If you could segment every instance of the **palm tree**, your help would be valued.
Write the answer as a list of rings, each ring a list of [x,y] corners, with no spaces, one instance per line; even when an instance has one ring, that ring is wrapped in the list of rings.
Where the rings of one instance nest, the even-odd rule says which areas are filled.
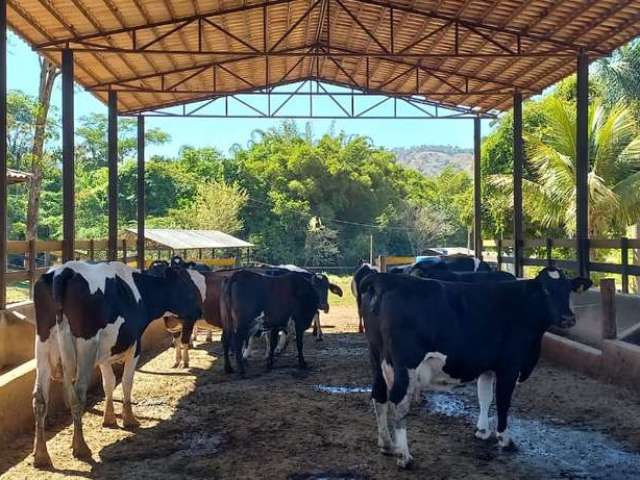
[[[631,111],[622,104],[607,111],[599,102],[592,102],[589,112],[590,170],[588,175],[589,197],[589,231],[592,238],[613,230],[619,231],[640,220],[640,137]],[[576,170],[576,118],[575,105],[552,96],[544,100],[545,126],[538,131],[525,137],[527,157],[533,177],[523,181],[523,191],[529,216],[546,228],[561,228],[569,235],[575,234]],[[504,189],[511,188],[511,177],[497,176],[490,181]]]

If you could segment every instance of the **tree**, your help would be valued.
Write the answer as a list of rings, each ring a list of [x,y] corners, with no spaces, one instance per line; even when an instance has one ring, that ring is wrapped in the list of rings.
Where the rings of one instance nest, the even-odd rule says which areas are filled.
[[[447,238],[454,232],[455,228],[446,212],[431,205],[417,205],[411,202],[407,202],[404,207],[402,214],[402,222],[406,229],[406,234],[410,244],[412,251],[415,255],[421,255],[423,251],[430,247],[439,246],[445,244]]]
[[[311,217],[307,230],[304,250],[305,254],[305,264],[312,266],[321,266],[334,264],[340,253],[337,240],[338,235],[337,231],[325,226],[318,217]]]
[[[246,192],[236,185],[227,184],[222,182],[208,182],[198,186],[196,198],[193,204],[183,209],[175,210],[170,213],[173,222],[176,227],[195,229],[218,230],[230,234],[240,233],[244,225],[240,213],[248,199]]]
[[[50,107],[51,95],[55,81],[59,73],[59,69],[46,58],[40,56],[40,75],[38,101],[37,109],[34,116],[35,124],[31,154],[31,170],[32,176],[29,187],[29,194],[27,210],[26,235],[26,240],[33,240],[37,239],[37,233],[45,158],[44,147],[47,136],[47,121]]]
[[[590,169],[588,177],[589,191],[589,233],[592,238],[611,232],[621,233],[627,226],[638,221],[640,216],[640,138],[630,110],[622,105],[607,112],[599,102],[593,101],[589,111]],[[570,235],[575,234],[576,150],[576,120],[575,105],[551,96],[545,102],[545,127],[534,133],[527,135],[527,154],[533,178],[523,180],[523,190],[529,215],[544,228],[561,228]],[[495,184],[509,191],[512,181],[510,176],[497,176],[493,178]]]

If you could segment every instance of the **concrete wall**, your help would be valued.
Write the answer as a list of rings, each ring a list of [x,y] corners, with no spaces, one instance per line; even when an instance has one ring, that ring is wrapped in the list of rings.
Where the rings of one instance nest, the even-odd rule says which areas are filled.
[[[31,303],[14,307],[20,316],[24,316],[24,320],[19,320],[9,312],[0,323],[0,361],[5,362],[5,372],[0,375],[0,447],[9,442],[15,434],[33,430],[34,422],[32,408],[32,392],[35,380],[36,363],[33,354],[35,330],[33,324],[33,310]],[[155,321],[147,328],[142,340],[143,356],[151,356],[169,347],[171,340],[161,321]],[[52,381],[50,411],[54,412],[64,408],[61,384]],[[99,376],[96,368],[93,385],[98,384]]]

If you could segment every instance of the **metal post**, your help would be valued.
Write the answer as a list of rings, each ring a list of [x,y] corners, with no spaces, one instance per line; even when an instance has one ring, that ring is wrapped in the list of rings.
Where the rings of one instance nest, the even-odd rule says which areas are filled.
[[[622,293],[629,294],[629,277],[628,273],[629,261],[629,239],[624,236],[621,240],[621,254],[622,276],[622,280],[621,287]]]
[[[6,305],[6,277],[7,229],[7,38],[6,34],[7,26],[7,2],[0,2],[0,177],[0,278],[0,310],[4,309]]]
[[[576,152],[576,227],[577,257],[579,268],[579,274],[586,277],[589,273],[589,241],[588,208],[588,182],[589,162],[588,97],[588,73],[589,59],[587,53],[581,52],[577,59],[577,83]]]
[[[117,220],[118,216],[117,209],[118,185],[118,154],[117,103],[117,91],[109,91],[108,98],[108,244],[107,259],[114,262],[117,258],[117,235],[118,231]]]
[[[616,296],[615,281],[613,278],[604,278],[600,280],[600,286],[602,310],[602,316],[601,335],[603,340],[615,340],[617,337],[617,324],[616,317],[615,294]]]
[[[62,53],[62,138],[63,158],[62,165],[63,187],[63,261],[73,260],[75,248],[75,179],[74,110],[74,54],[72,50],[66,48]]]
[[[138,268],[142,271],[145,267],[145,215],[146,211],[145,204],[145,117],[140,115],[137,120],[137,248]]]
[[[523,277],[524,273],[523,268],[523,211],[522,182],[524,157],[522,131],[522,93],[516,92],[513,99],[513,186],[514,222],[513,226],[514,250],[514,269],[516,277]]]
[[[479,117],[475,117],[474,120],[474,163],[473,167],[474,173],[474,245],[475,257],[482,260],[482,235],[481,212],[482,203],[481,194],[481,121]]]

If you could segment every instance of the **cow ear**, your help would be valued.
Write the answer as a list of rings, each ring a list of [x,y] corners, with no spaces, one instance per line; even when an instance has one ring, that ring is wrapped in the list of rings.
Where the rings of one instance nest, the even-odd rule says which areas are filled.
[[[343,292],[341,288],[338,286],[334,284],[330,283],[329,286],[329,290],[334,294],[340,297],[344,296],[343,295]]]
[[[581,293],[589,289],[593,284],[593,283],[590,279],[578,277],[571,280],[571,290],[577,293]]]

